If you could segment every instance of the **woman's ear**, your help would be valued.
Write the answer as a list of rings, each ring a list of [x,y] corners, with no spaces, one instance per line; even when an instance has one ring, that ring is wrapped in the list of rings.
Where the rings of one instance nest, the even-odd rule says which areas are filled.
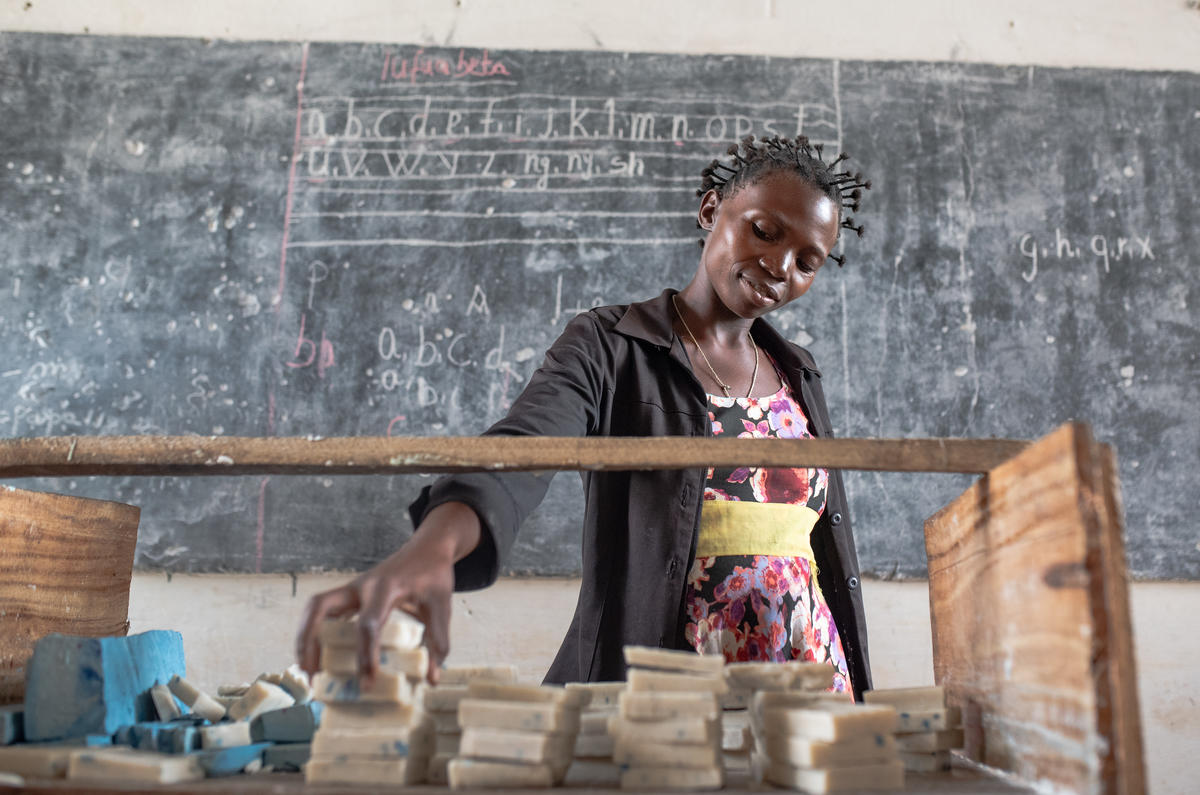
[[[721,201],[720,197],[714,189],[710,189],[702,196],[697,218],[697,223],[700,228],[710,232],[713,227]]]

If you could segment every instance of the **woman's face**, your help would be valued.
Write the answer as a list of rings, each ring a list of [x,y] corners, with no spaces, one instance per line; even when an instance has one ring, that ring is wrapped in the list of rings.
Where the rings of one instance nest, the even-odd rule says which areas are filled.
[[[766,314],[805,294],[836,243],[840,221],[839,209],[831,199],[799,177],[784,172],[769,174],[721,200],[713,190],[703,196],[698,218],[702,227],[710,232],[702,253],[702,265],[715,292],[730,312],[741,318],[752,319]]]

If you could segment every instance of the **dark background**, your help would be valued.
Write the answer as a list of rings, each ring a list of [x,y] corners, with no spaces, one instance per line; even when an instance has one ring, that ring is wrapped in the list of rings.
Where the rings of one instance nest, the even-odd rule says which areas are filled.
[[[1116,444],[1125,496],[1130,567],[1136,578],[1200,578],[1195,510],[1200,446],[1195,190],[1200,169],[1200,76],[1185,73],[680,55],[427,49],[410,46],[230,42],[0,33],[0,435],[150,434],[301,435],[464,435],[479,432],[504,412],[571,314],[595,304],[636,301],[685,284],[696,265],[695,194],[701,168],[740,134],[802,133],[848,153],[875,186],[864,202],[865,238],[845,241],[846,268],[826,267],[810,294],[771,319],[818,359],[839,436],[1036,438],[1069,418],[1089,421],[1099,439]],[[411,532],[405,508],[425,479],[417,477],[13,480],[19,487],[119,500],[143,507],[137,566],[172,571],[296,571],[363,568],[389,552]],[[971,482],[960,476],[847,473],[863,570],[885,577],[924,575],[922,521]],[[581,503],[577,475],[563,474],[523,533],[507,571],[551,575],[577,574]]]

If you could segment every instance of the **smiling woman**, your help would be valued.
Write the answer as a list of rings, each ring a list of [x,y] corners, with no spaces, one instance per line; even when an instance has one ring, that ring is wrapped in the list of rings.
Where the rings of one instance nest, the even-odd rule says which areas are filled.
[[[845,154],[827,165],[805,139],[746,139],[703,171],[697,224],[708,233],[696,272],[686,287],[637,304],[595,308],[571,320],[505,418],[486,431],[489,435],[824,437],[832,432],[817,368],[809,352],[785,340],[763,317],[806,293],[827,259],[845,262],[832,254],[841,227],[863,232],[843,210],[857,210],[862,190],[871,187],[857,174],[835,170]],[[835,690],[858,696],[871,685],[858,565],[840,474],[822,469],[742,468],[583,474],[586,508],[582,533],[583,580],[574,619],[546,679],[550,682],[620,680],[626,674],[621,648],[630,644],[689,649],[734,660],[803,660],[831,665]],[[311,600],[296,644],[301,662],[311,672],[318,664],[317,626],[325,617],[359,613],[361,670],[374,674],[379,628],[393,607],[406,609],[425,621],[433,660],[446,656],[451,591],[485,587],[495,580],[523,520],[544,497],[552,472],[458,474],[437,480],[410,508],[417,532],[400,550],[350,583]]]

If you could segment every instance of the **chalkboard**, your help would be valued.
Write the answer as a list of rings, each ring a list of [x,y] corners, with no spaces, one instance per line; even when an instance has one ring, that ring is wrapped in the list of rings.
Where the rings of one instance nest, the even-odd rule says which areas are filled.
[[[1138,578],[1200,578],[1194,520],[1200,468],[1197,186],[1200,175],[1200,75],[755,57],[443,49],[405,45],[312,44],[4,34],[0,36],[0,339],[0,432],[7,436],[90,434],[414,435],[478,433],[504,412],[569,317],[588,306],[642,299],[687,282],[697,263],[694,192],[704,163],[742,134],[803,134],[849,153],[875,186],[864,203],[865,238],[845,242],[846,268],[827,267],[808,296],[775,316],[778,328],[816,354],[840,436],[1038,437],[1070,417],[1091,421],[1099,438],[1117,445],[1126,499],[1130,568]],[[411,532],[404,508],[425,480],[419,477],[40,480],[18,486],[133,502],[143,507],[137,566],[175,571],[291,571],[362,568],[384,556]],[[864,569],[885,578],[923,575],[922,520],[968,485],[966,476],[850,474],[847,481]],[[577,476],[564,473],[522,536],[508,571],[552,575],[577,574],[581,495]]]

